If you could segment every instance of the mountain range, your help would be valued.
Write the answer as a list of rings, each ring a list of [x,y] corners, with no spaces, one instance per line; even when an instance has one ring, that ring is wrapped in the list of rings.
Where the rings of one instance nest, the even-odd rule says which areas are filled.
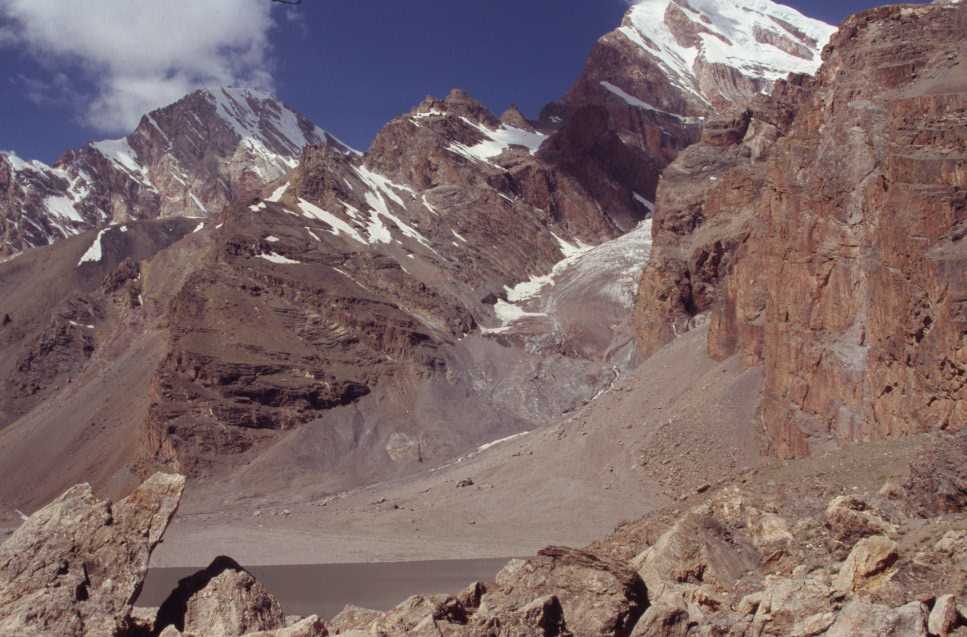
[[[145,116],[131,135],[67,151],[53,166],[0,154],[0,471],[0,523],[37,509],[78,481],[119,498],[159,470],[187,475],[187,493],[156,564],[207,564],[228,541],[253,563],[523,555],[547,544],[585,544],[623,523],[585,555],[554,548],[500,576],[490,604],[461,600],[463,622],[430,609],[438,634],[567,634],[554,612],[578,635],[923,634],[939,594],[963,585],[963,569],[934,564],[910,545],[918,532],[931,547],[963,527],[967,476],[955,460],[967,419],[967,136],[967,9],[959,2],[884,7],[852,16],[838,30],[768,0],[643,0],[595,44],[571,89],[532,120],[512,106],[498,116],[462,90],[428,98],[383,126],[365,153],[353,149],[271,95],[245,88],[202,89]],[[458,632],[478,618],[516,616],[563,573],[579,572],[539,614],[544,632]],[[618,578],[608,615],[591,611],[574,587],[596,577]],[[921,621],[922,632],[861,632],[863,612],[884,624]],[[384,630],[393,615],[336,618],[344,630]],[[517,576],[528,598],[513,598]]]

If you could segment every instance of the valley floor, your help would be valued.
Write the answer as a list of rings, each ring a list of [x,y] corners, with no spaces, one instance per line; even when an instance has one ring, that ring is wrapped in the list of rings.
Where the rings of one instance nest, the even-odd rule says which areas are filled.
[[[564,420],[410,477],[324,497],[308,489],[231,504],[227,486],[190,487],[182,507],[153,558],[153,566],[200,566],[227,550],[244,565],[267,565],[480,558],[530,554],[547,544],[583,545],[611,531],[621,521],[634,519],[761,464],[753,423],[760,381],[758,370],[743,370],[735,360],[718,363],[704,355],[706,331],[698,328],[665,348],[598,398]]]

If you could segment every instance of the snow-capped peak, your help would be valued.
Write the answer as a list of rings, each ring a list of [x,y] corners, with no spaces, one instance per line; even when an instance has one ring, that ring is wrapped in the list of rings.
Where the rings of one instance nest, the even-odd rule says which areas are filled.
[[[820,52],[836,28],[805,16],[793,9],[768,0],[640,0],[629,11],[619,32],[658,60],[673,83],[683,90],[707,101],[709,96],[698,76],[698,63],[724,65],[735,69],[748,78],[770,84],[792,72],[814,74],[821,63]]]
[[[290,109],[274,96],[264,91],[248,88],[223,87],[205,90],[204,95],[216,106],[216,114],[244,141],[253,142],[289,159],[290,165],[297,163],[295,159],[306,145],[334,142],[350,151],[349,147],[299,114]]]

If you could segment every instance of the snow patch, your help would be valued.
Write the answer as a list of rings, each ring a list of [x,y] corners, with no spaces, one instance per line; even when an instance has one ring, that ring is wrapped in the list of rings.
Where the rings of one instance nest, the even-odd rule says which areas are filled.
[[[51,196],[44,199],[44,204],[49,213],[61,218],[81,223],[86,222],[80,214],[74,207],[74,203],[69,198],[62,196]]]
[[[547,137],[543,133],[530,131],[503,124],[493,131],[482,124],[473,121],[461,116],[461,120],[481,133],[486,139],[472,146],[468,146],[459,142],[452,142],[446,149],[474,161],[477,161],[492,165],[491,159],[497,157],[514,145],[526,147],[531,154],[536,153]]]
[[[103,256],[103,252],[101,242],[103,236],[111,228],[109,227],[99,231],[91,245],[83,255],[82,255],[77,264],[78,267],[85,263],[95,263],[100,262]]]
[[[367,242],[350,224],[338,217],[301,198],[298,201],[298,206],[302,212],[304,217],[318,220],[326,223],[329,227],[329,232],[336,236],[344,233],[352,239],[365,245]]]
[[[279,202],[290,186],[290,182],[286,182],[286,183],[278,188],[268,197],[267,201],[272,202]]]
[[[405,209],[405,204],[401,197],[397,194],[396,190],[403,190],[416,199],[416,192],[407,186],[396,184],[385,177],[362,166],[353,170],[368,187],[364,199],[371,210],[368,226],[369,243],[391,243],[392,235],[389,229],[383,221],[384,217],[390,220],[407,237],[416,241],[432,252],[436,252],[427,238],[402,220],[391,211],[386,200],[388,198],[399,206]]]
[[[300,264],[301,262],[294,260],[288,258],[275,252],[269,252],[271,253],[257,255],[257,257],[276,264]]]
[[[193,193],[189,192],[189,195],[193,202],[203,213],[208,214],[208,210],[203,204]]]
[[[439,212],[428,202],[426,194],[425,193],[421,195],[421,202],[424,207],[431,213],[435,215],[439,216]]]
[[[629,94],[613,84],[606,81],[601,81],[600,84],[607,90],[621,99],[630,106],[651,111],[672,117],[686,123],[697,123],[701,118],[691,117],[685,117],[675,113],[660,109]]]
[[[531,432],[529,431],[526,431],[515,434],[481,445],[476,449],[479,453],[496,446],[513,440],[525,436]]]

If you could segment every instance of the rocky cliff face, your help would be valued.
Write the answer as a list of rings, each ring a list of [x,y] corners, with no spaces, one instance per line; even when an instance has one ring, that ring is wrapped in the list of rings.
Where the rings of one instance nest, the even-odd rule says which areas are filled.
[[[351,152],[344,145],[269,94],[248,89],[222,88],[195,92],[173,104],[146,115],[134,132],[122,139],[93,142],[84,147],[66,152],[52,167],[37,161],[26,162],[10,152],[0,155],[0,254],[5,255],[51,242],[107,223],[181,215],[203,217],[216,213],[229,202],[256,194],[262,186],[295,167],[306,144],[330,144],[344,152]]]
[[[738,275],[729,278],[728,273],[737,267],[738,254],[758,225],[757,212],[766,177],[768,159],[775,143],[787,133],[800,103],[810,94],[813,81],[809,76],[795,75],[775,83],[772,95],[755,97],[749,107],[707,120],[701,141],[686,149],[662,174],[653,221],[653,254],[641,280],[635,314],[636,330],[640,354],[647,356],[677,336],[706,320],[708,311],[720,301],[726,281],[739,280]],[[756,283],[761,275],[754,267],[743,271],[743,285],[748,294],[740,311],[746,324],[755,324],[761,312],[762,296]],[[709,348],[718,354],[723,345],[713,342]],[[758,360],[754,347],[748,363],[755,364]],[[716,330],[714,339],[722,338],[726,330]]]
[[[812,97],[803,105],[788,136],[775,148],[759,210],[760,232],[748,243],[749,263],[761,272],[766,292],[762,329],[749,329],[747,316],[722,320],[727,341],[735,337],[737,348],[761,349],[767,377],[762,414],[775,453],[785,456],[807,454],[833,444],[963,426],[967,407],[964,267],[967,251],[961,239],[965,221],[965,107],[967,103],[967,75],[962,66],[967,10],[958,4],[920,7],[888,7],[860,14],[847,21],[831,42]],[[749,301],[742,279],[729,284],[723,315]],[[749,271],[736,268],[737,278]]]
[[[645,352],[655,349],[711,309],[709,352],[722,358],[739,352],[748,365],[764,364],[767,382],[761,416],[774,453],[783,456],[804,455],[840,443],[960,426],[964,421],[963,296],[961,229],[963,222],[963,145],[964,73],[961,67],[964,10],[956,4],[915,8],[892,6],[852,17],[831,40],[818,79],[782,82],[771,100],[759,100],[745,116],[707,127],[703,142],[685,151],[665,173],[655,217],[655,257],[643,277],[638,312],[639,335]]]

